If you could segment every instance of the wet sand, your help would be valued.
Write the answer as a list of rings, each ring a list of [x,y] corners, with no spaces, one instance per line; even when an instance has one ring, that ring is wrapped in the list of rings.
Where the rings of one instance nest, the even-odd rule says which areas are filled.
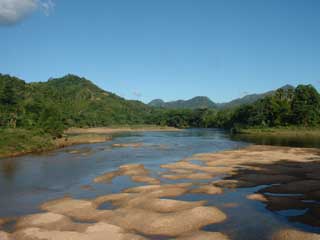
[[[130,164],[122,165],[118,169],[95,177],[92,181],[98,183],[110,182],[115,178],[121,176],[128,176],[133,181],[140,182],[142,186],[127,188],[121,192],[99,196],[92,199],[76,199],[69,197],[45,202],[40,207],[43,213],[27,215],[19,218],[12,233],[0,232],[0,238],[6,239],[103,239],[107,236],[111,239],[208,239],[216,240],[233,239],[221,228],[214,232],[203,230],[207,226],[218,226],[228,219],[226,208],[210,205],[205,200],[195,201],[179,200],[175,198],[189,194],[215,197],[224,195],[226,190],[260,186],[256,192],[243,197],[252,201],[259,201],[268,209],[272,211],[279,211],[291,209],[308,209],[305,214],[293,217],[287,217],[289,221],[301,222],[309,225],[320,226],[320,212],[318,206],[320,199],[320,149],[310,149],[264,146],[251,146],[243,149],[212,153],[196,154],[177,162],[160,165],[164,172],[154,174],[142,164]],[[299,230],[286,228],[271,233],[264,239],[320,239],[320,234],[303,232]],[[111,203],[112,209],[99,208],[106,203]],[[235,201],[231,208],[239,207]],[[184,181],[178,184],[175,180]]]

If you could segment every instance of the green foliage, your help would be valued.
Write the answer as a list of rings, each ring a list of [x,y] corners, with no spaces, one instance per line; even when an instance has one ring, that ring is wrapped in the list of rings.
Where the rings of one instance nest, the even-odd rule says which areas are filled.
[[[21,111],[21,106],[20,104],[22,100],[19,96],[23,93],[25,87],[24,82],[16,78],[11,78],[10,76],[6,75],[0,75],[2,79],[0,82],[0,126],[4,125],[8,127],[16,128],[17,124],[17,117],[18,115]]]
[[[294,90],[290,88],[286,89],[280,89],[275,92],[275,94],[268,96],[252,104],[243,106],[235,110],[231,120],[233,127],[271,127],[295,125],[307,127],[319,125],[320,121],[320,97],[315,88],[310,85],[300,85]]]
[[[148,124],[155,124],[165,126],[169,126],[179,128],[188,128],[192,127],[197,128],[201,128],[216,127],[216,117],[217,111],[213,109],[197,109],[193,110],[189,109],[165,109],[154,109],[153,110],[147,121]]]
[[[296,125],[305,127],[318,125],[320,121],[320,97],[316,89],[309,85],[301,85],[294,89],[290,86],[281,88],[274,92],[270,92],[258,101],[235,108],[228,108],[220,110],[216,108],[204,107],[213,103],[208,99],[203,97],[196,97],[187,102],[183,102],[180,109],[174,109],[162,107],[151,107],[138,101],[128,101],[112,93],[102,90],[86,79],[73,75],[69,75],[48,81],[28,84],[18,78],[0,74],[0,128],[15,128],[32,130],[39,129],[41,133],[47,134],[54,138],[61,137],[64,129],[71,127],[93,127],[119,125],[129,125],[152,124],[182,128],[209,128],[209,127],[238,129],[257,126],[262,127],[271,127]],[[258,96],[250,96],[250,101]]]
[[[320,122],[320,97],[317,91],[310,85],[300,85],[295,89],[290,86],[286,86],[266,95],[265,97],[250,104],[246,104],[236,108],[226,108],[221,110],[211,109],[193,109],[195,110],[186,109],[178,110],[161,108],[154,111],[151,122],[156,124],[172,126],[181,128],[190,127],[200,127],[204,128],[208,127],[225,128],[233,129],[234,131],[238,131],[243,128],[254,127],[264,128],[286,126],[302,126],[306,127],[317,126]]]
[[[0,129],[0,156],[15,153],[40,151],[55,147],[50,135],[45,133],[40,130],[34,130],[18,129],[20,128],[14,129],[9,128],[5,129]]]
[[[138,101],[128,101],[114,94],[104,91],[85,79],[72,75],[68,75],[64,77],[55,79],[51,79],[47,82],[43,82],[26,84],[25,82],[9,75],[0,75],[0,127],[4,128],[9,127],[14,128],[16,127],[28,129],[41,129],[55,137],[59,137],[65,128],[72,127],[87,127],[108,126],[116,124],[144,124],[146,115],[150,113],[150,107]]]
[[[221,103],[215,103],[210,99],[208,97],[200,96],[195,97],[188,100],[181,100],[165,102],[161,99],[155,99],[148,103],[149,106],[160,108],[173,109],[204,109],[208,108],[210,109],[231,110],[241,106],[254,103],[261,99],[262,99],[268,96],[274,95],[276,91],[269,91],[264,93],[258,94],[250,94],[240,98],[235,99],[229,102]],[[286,85],[278,89],[287,90],[292,90],[295,88],[290,85]]]
[[[300,85],[295,89],[295,93],[292,102],[292,122],[298,125],[302,125],[307,126],[317,125],[319,123],[320,109],[320,97],[318,93],[314,87],[310,85],[304,86],[305,85]]]
[[[175,101],[165,102],[163,100],[159,99],[152,100],[148,105],[154,107],[158,107],[170,109],[202,109],[211,108],[213,109],[217,107],[215,103],[211,101],[208,97],[200,96],[198,96],[188,100],[179,100]]]

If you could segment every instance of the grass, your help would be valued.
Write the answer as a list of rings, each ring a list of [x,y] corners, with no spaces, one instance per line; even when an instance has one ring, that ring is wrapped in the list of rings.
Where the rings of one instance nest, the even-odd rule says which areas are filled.
[[[49,134],[46,134],[38,130],[14,129],[0,129],[0,157],[9,156],[13,156],[33,152],[39,152],[47,150],[54,148],[54,142]]]
[[[261,136],[269,136],[290,137],[320,137],[320,128],[314,127],[307,127],[293,126],[290,126],[286,127],[282,127],[262,128],[254,128],[240,129],[237,133],[244,134],[254,135]]]
[[[0,157],[6,157],[22,155],[28,153],[41,152],[51,150],[76,144],[90,143],[94,143],[103,142],[111,140],[111,138],[107,136],[99,134],[87,134],[67,135],[61,138],[54,140],[51,135],[44,133],[40,130],[30,130],[22,129],[16,128],[18,129],[0,129]]]

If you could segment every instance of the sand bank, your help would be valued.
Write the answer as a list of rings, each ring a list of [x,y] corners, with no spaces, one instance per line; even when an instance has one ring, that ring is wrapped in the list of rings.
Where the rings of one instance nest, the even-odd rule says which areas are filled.
[[[95,182],[111,181],[116,176],[125,175],[131,177],[133,181],[143,182],[149,184],[123,190],[123,192],[99,196],[93,199],[84,199],[64,198],[46,202],[40,206],[44,213],[30,215],[19,218],[12,234],[1,232],[3,238],[22,240],[27,239],[94,239],[99,240],[106,236],[112,236],[112,239],[151,239],[156,236],[166,239],[199,239],[224,240],[229,238],[223,231],[219,232],[201,231],[206,226],[221,223],[229,217],[215,206],[208,206],[206,201],[186,201],[171,199],[188,194],[192,194],[221,195],[229,188],[238,188],[252,186],[264,186],[257,192],[243,197],[248,201],[255,200],[259,201],[271,210],[278,210],[309,207],[310,211],[294,220],[318,226],[319,222],[319,213],[317,204],[302,201],[320,198],[320,181],[319,177],[320,163],[320,150],[295,148],[263,146],[251,146],[243,149],[214,153],[198,154],[174,163],[161,165],[167,172],[157,177],[149,177],[150,171],[141,164],[122,165],[116,170],[94,178]],[[277,240],[288,239],[320,239],[319,235],[293,230],[284,229],[274,233],[270,233],[270,237]],[[98,208],[103,204],[110,202],[114,208],[107,210]],[[161,184],[161,178],[167,175],[175,177],[165,178],[174,183]],[[185,179],[189,182],[175,183],[175,179]],[[196,182],[204,178],[197,176],[205,176],[206,183]],[[288,194],[280,197],[273,194]],[[199,163],[190,162],[197,159]],[[237,206],[234,202],[231,207]]]
[[[65,131],[66,134],[111,134],[129,132],[139,132],[158,131],[183,131],[181,130],[173,127],[157,126],[143,126],[141,127],[114,127],[110,127],[86,128],[71,128]]]

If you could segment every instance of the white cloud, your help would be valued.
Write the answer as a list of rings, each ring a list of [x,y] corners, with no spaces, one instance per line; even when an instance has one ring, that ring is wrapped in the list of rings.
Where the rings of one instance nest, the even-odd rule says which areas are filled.
[[[49,15],[51,11],[52,11],[54,7],[54,3],[50,0],[0,0],[0,25],[8,25],[16,23],[20,21],[34,11],[38,9],[40,9],[47,15]]]

